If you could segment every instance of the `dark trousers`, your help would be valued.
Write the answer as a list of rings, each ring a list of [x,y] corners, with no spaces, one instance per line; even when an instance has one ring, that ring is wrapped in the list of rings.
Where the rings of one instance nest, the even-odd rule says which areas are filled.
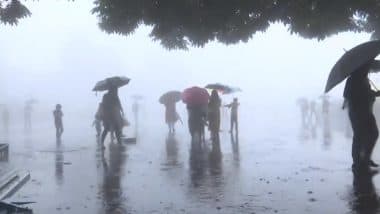
[[[104,128],[101,139],[101,143],[104,144],[105,139],[109,131],[110,133],[111,129],[111,126],[107,125],[104,125]],[[111,130],[115,132],[118,143],[121,144],[122,140],[121,141],[122,132],[120,127],[118,127],[114,129],[113,130]]]
[[[375,117],[374,117],[373,113],[366,113],[350,110],[349,112],[349,116],[351,123],[353,131],[352,155],[354,165],[359,166],[364,165],[368,165],[368,163],[371,159],[371,156],[379,134],[377,126]]]

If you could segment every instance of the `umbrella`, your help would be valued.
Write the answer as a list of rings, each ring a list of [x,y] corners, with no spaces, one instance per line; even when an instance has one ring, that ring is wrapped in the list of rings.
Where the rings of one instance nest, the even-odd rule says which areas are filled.
[[[108,78],[104,80],[97,82],[94,88],[93,87],[93,91],[103,91],[108,90],[112,88],[119,88],[129,83],[130,79],[126,77],[120,76],[116,76],[114,77]]]
[[[373,41],[367,42],[359,45],[346,52],[338,61],[334,66],[331,71],[328,78],[325,89],[325,94],[341,82],[346,78],[353,72],[369,61],[374,59],[380,52],[380,40],[375,40]]]
[[[159,98],[159,102],[162,104],[173,103],[175,103],[181,100],[181,95],[183,94],[179,91],[169,91],[164,94]]]
[[[224,92],[223,90],[223,94],[230,94],[238,92],[239,92],[243,91],[239,88],[237,87],[228,87]]]
[[[228,90],[229,87],[225,85],[219,83],[215,83],[213,84],[209,84],[205,86],[205,88],[213,90],[221,91],[222,92],[226,90]]]
[[[223,94],[231,94],[236,92],[240,92],[241,90],[241,89],[237,87],[233,87],[225,85],[218,83],[214,83],[216,84],[209,84],[205,86],[205,88],[213,90],[216,90],[222,93]]]
[[[183,93],[182,94],[182,101],[188,105],[192,106],[203,105],[207,105],[209,99],[209,95],[206,89],[198,87],[190,87],[192,88],[185,89]]]

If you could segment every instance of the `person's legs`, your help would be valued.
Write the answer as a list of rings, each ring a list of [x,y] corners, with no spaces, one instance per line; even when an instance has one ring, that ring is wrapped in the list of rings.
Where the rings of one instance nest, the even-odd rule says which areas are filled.
[[[367,155],[369,160],[370,160],[369,164],[376,167],[379,165],[377,164],[373,161],[371,157],[379,135],[378,127],[377,126],[375,116],[374,118],[373,114],[370,120],[369,131],[370,132],[368,144],[367,151]]]
[[[363,137],[365,137],[362,132],[363,128],[364,129],[360,123],[360,119],[358,115],[354,114],[354,112],[349,111],[349,117],[353,131],[352,150],[352,158],[353,162],[352,167],[355,168],[355,169],[360,167],[362,163],[362,159],[361,154],[362,149]]]
[[[230,123],[230,131],[228,132],[232,133],[233,131],[234,123],[234,119],[232,115],[231,114]]]
[[[59,138],[59,135],[60,131],[58,126],[56,126],[56,138]]]
[[[238,120],[237,116],[234,117],[234,121],[235,129],[236,133],[238,133]]]
[[[121,128],[116,128],[115,131],[117,141],[120,145],[122,143],[122,139],[121,136],[122,138],[122,133]]]
[[[61,121],[60,128],[60,137],[64,131],[63,123]]]
[[[97,135],[95,136],[99,137],[101,133],[101,126],[98,124],[96,124],[96,129]]]
[[[107,135],[109,131],[109,127],[107,126],[105,126],[101,137],[101,143],[103,148],[106,148],[104,146],[104,142]]]

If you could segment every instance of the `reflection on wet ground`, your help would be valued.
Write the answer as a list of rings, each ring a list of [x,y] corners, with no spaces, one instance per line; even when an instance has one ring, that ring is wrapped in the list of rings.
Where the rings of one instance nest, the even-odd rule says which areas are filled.
[[[251,132],[244,128],[237,136],[221,131],[219,139],[202,143],[191,141],[187,133],[179,131],[175,134],[167,134],[164,129],[149,129],[138,138],[137,144],[126,144],[108,143],[104,152],[99,146],[95,136],[86,135],[92,131],[67,132],[61,141],[55,141],[54,133],[48,138],[45,133],[36,132],[8,139],[12,146],[10,163],[16,166],[31,170],[32,180],[11,200],[16,201],[37,201],[30,206],[38,213],[275,213],[377,213],[379,208],[376,186],[380,181],[376,176],[353,176],[350,167],[350,149],[351,141],[341,129],[335,129],[332,123],[320,121],[313,132],[309,126],[301,126],[301,139],[298,131],[284,126],[284,132],[261,123],[268,132]]]

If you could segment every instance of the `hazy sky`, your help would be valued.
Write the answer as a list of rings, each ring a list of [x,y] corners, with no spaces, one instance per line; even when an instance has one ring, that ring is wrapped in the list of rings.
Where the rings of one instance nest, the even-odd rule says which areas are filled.
[[[97,27],[97,18],[90,13],[93,1],[52,1],[42,0],[37,2],[31,1],[26,2],[32,13],[31,17],[21,20],[17,27],[0,25],[1,50],[0,55],[0,102],[21,102],[30,97],[35,97],[48,103],[76,103],[94,105],[101,98],[90,91],[97,81],[112,75],[125,75],[132,79],[131,83],[121,91],[123,103],[130,94],[141,93],[149,99],[156,101],[158,96],[167,90],[183,88],[194,85],[202,86],[208,83],[219,82],[241,87],[244,92],[239,95],[242,99],[249,99],[257,101],[270,99],[294,101],[295,97],[305,95],[317,98],[323,91],[327,76],[335,61],[344,53],[343,49],[348,49],[369,39],[369,34],[344,33],[321,41],[304,39],[289,33],[282,24],[272,25],[267,32],[257,34],[247,43],[227,46],[216,42],[210,43],[203,48],[191,48],[187,51],[168,51],[157,42],[153,42],[149,36],[150,27],[142,26],[131,36],[108,35]],[[331,93],[337,97],[341,96],[341,89],[337,88]]]

